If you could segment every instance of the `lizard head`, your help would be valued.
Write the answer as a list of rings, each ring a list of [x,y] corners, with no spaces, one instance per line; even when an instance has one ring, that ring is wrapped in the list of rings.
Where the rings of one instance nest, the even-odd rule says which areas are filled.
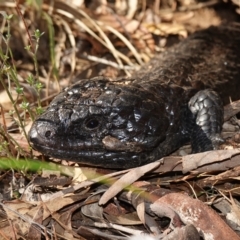
[[[116,82],[112,82],[108,79],[100,77],[89,80],[82,80],[67,88],[54,98],[45,112],[34,121],[29,133],[29,139],[34,149],[50,156],[96,166],[119,168],[127,168],[141,165],[147,162],[154,161],[151,153],[155,147],[165,140],[167,131],[170,123],[166,115],[164,103],[162,101],[156,100],[154,95],[144,90],[139,86],[130,86]]]

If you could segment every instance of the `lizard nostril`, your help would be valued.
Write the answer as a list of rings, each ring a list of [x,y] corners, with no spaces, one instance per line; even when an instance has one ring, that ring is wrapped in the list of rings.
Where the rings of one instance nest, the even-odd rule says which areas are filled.
[[[52,132],[49,130],[48,129],[45,133],[45,137],[48,138],[52,135]]]

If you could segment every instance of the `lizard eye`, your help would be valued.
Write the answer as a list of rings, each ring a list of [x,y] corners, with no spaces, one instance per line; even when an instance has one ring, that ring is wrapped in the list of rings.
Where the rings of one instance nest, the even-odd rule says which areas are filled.
[[[86,120],[85,123],[85,127],[90,130],[93,130],[99,127],[100,123],[98,119],[94,118],[90,118]]]

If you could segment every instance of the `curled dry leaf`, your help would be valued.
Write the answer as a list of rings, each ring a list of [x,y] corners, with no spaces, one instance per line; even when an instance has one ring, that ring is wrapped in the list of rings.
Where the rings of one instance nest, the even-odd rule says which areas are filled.
[[[145,205],[144,200],[145,199],[140,198],[136,198],[139,200],[135,201],[132,201],[132,203],[135,208],[137,212],[137,214],[142,223],[143,224],[148,227],[151,232],[155,235],[160,235],[161,233],[161,232],[158,225],[154,219],[146,213]]]
[[[170,193],[155,201],[153,204],[161,206],[161,204],[166,204],[172,208],[180,217],[182,221],[186,224],[192,224],[200,231],[201,231],[205,240],[210,240],[229,239],[240,240],[240,237],[221,219],[219,215],[206,205],[199,200],[193,199],[186,195],[179,193]]]
[[[155,202],[151,204],[148,206],[149,208],[148,212],[153,213],[159,217],[164,217],[164,216],[169,218],[170,220],[171,218],[170,227],[172,229],[176,228],[174,227],[179,227],[183,226],[183,224],[178,214],[173,209],[170,205],[164,203],[158,204],[158,201],[155,201]]]
[[[128,193],[124,192],[121,193],[120,198],[128,201],[132,204],[137,211],[138,215],[142,222],[155,236],[160,235],[165,235],[160,239],[175,239],[179,235],[178,239],[201,239],[196,228],[191,222],[183,221],[180,216],[178,211],[167,201],[159,203],[162,197],[171,194],[169,190],[163,189],[145,182],[137,182],[133,185],[136,187],[142,187],[142,191],[136,190]],[[169,228],[164,231],[164,234],[161,233],[161,227],[158,221],[155,221],[155,216],[160,217],[166,217],[170,219],[170,223]],[[196,234],[195,238],[191,237]],[[188,225],[193,227],[187,227]],[[190,197],[187,198],[191,199]],[[178,199],[175,200],[178,201]]]

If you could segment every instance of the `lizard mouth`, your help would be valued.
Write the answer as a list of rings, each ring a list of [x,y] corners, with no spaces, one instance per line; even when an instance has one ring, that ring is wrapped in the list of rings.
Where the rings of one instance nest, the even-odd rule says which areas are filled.
[[[118,169],[129,168],[142,165],[146,162],[149,161],[149,157],[146,152],[139,150],[139,147],[132,146],[132,144],[128,144],[127,148],[125,150],[126,145],[121,145],[118,141],[116,145],[115,140],[109,137],[106,137],[102,140],[97,139],[86,142],[86,139],[77,138],[72,136],[67,136],[67,134],[60,136],[56,136],[57,125],[49,122],[45,122],[37,121],[33,125],[29,132],[29,140],[33,148],[38,151],[48,156],[71,161],[78,162],[82,164],[99,167]]]
[[[39,144],[35,142],[34,145],[31,141],[31,143],[34,149],[41,152],[45,155],[60,159],[64,159],[75,162],[78,162],[82,164],[97,167],[117,169],[126,169],[131,168],[142,165],[149,161],[149,157],[145,154],[138,154],[130,152],[114,152],[98,150],[92,150],[90,149],[86,150],[82,150],[63,149],[59,148],[59,149],[52,148],[48,146]]]

